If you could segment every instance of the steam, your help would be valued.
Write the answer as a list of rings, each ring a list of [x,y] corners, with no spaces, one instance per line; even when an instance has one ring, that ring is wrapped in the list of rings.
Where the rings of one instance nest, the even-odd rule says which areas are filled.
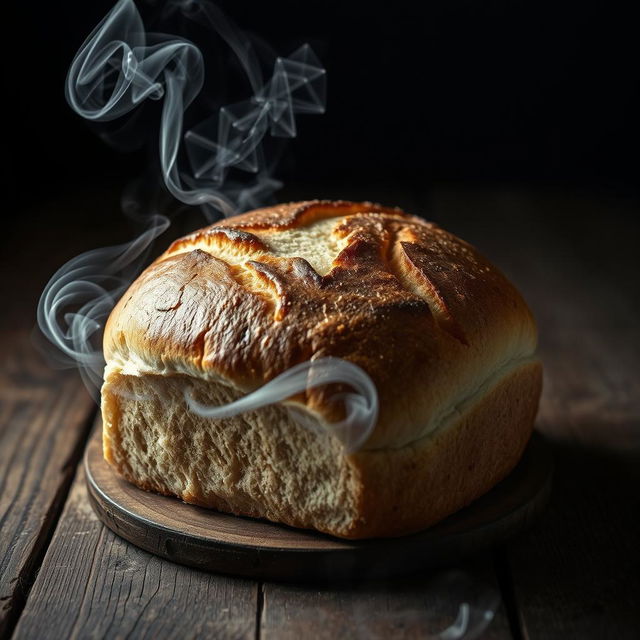
[[[458,614],[454,622],[435,636],[439,640],[471,640],[478,637],[489,625],[493,619],[500,604],[500,595],[496,589],[474,578],[469,574],[463,571],[448,571],[440,577],[438,591],[450,594],[454,593],[461,601],[458,607]]]
[[[169,227],[169,219],[163,216],[155,216],[150,219],[148,228],[133,241],[125,244],[88,251],[72,259],[53,275],[40,298],[37,311],[37,320],[42,332],[61,352],[60,364],[71,366],[77,365],[87,388],[95,397],[102,381],[105,364],[101,344],[102,330],[112,308],[139,272],[146,260],[153,241]]]
[[[129,113],[146,100],[163,100],[159,139],[159,155],[163,179],[170,193],[185,204],[204,206],[211,220],[217,211],[227,215],[259,206],[281,185],[273,178],[260,147],[267,133],[274,137],[294,138],[296,134],[296,114],[324,113],[326,73],[311,48],[305,44],[287,57],[276,57],[271,79],[263,81],[260,63],[249,41],[236,30],[217,7],[207,2],[168,2],[169,11],[180,11],[186,18],[206,25],[219,35],[235,54],[253,92],[249,99],[224,107],[183,134],[183,114],[200,92],[204,82],[204,62],[202,53],[192,42],[176,36],[146,33],[140,14],[132,0],[120,0],[86,40],[71,64],[66,83],[66,100],[78,114],[91,121],[111,121]],[[178,159],[183,139],[192,169],[190,173],[179,170]],[[227,177],[232,168],[254,175],[252,179],[228,184]]]
[[[493,609],[472,609],[471,605],[467,602],[462,602],[459,606],[457,618],[454,623],[438,634],[438,640],[456,640],[477,638],[493,619],[495,612]]]
[[[316,360],[304,362],[289,369],[255,391],[231,403],[216,407],[201,404],[195,400],[190,390],[184,393],[187,403],[191,410],[201,416],[211,418],[227,418],[271,404],[283,401],[305,390],[333,383],[341,383],[349,385],[355,392],[345,392],[334,398],[334,401],[343,401],[346,414],[343,420],[329,424],[328,428],[334,433],[343,444],[348,454],[356,451],[365,442],[376,422],[378,414],[378,398],[375,386],[367,374],[360,367],[339,358],[325,357]],[[304,426],[317,429],[317,422],[313,420],[305,420]],[[305,414],[294,409],[293,417],[299,421]]]
[[[449,599],[453,596],[460,601],[456,619],[452,624],[434,636],[439,640],[471,640],[480,636],[493,620],[500,603],[500,596],[497,590],[466,572],[458,570],[452,570],[440,575],[435,585],[437,592],[448,594]]]
[[[147,32],[133,0],[120,0],[80,47],[69,69],[64,93],[71,108],[90,122],[110,122],[130,114],[146,101],[162,101],[157,153],[166,190],[185,205],[200,206],[209,220],[260,206],[282,185],[272,176],[276,158],[268,159],[264,146],[267,138],[294,138],[297,132],[296,115],[324,113],[326,74],[311,48],[305,44],[287,57],[275,57],[270,77],[264,80],[261,62],[249,41],[216,6],[206,1],[172,0],[163,4],[164,18],[176,14],[213,30],[235,55],[250,90],[250,98],[219,109],[185,132],[185,113],[199,95],[205,83],[204,55],[194,43],[182,37]],[[144,265],[153,241],[171,224],[166,216],[149,216],[145,232],[128,244],[89,251],[71,260],[52,277],[39,300],[38,323],[43,333],[61,352],[64,363],[77,365],[88,388],[97,396],[105,364],[101,346],[102,333],[110,311]],[[218,408],[199,404],[186,389],[185,398],[192,411],[211,418],[228,417],[286,400],[308,388],[334,383],[347,384],[353,391],[340,394],[333,400],[344,402],[345,418],[328,426],[350,453],[360,447],[369,435],[379,415],[377,392],[369,376],[356,365],[337,358],[324,358],[297,365],[243,398]],[[301,408],[289,404],[290,415],[307,428],[319,429],[319,422]],[[129,213],[136,213],[136,202],[128,202]],[[183,166],[182,157],[188,158],[190,171]]]

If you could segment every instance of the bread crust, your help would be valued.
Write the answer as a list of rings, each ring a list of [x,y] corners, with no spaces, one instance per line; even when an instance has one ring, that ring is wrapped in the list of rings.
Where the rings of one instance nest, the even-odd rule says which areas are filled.
[[[457,418],[438,431],[405,447],[362,452],[355,455],[353,463],[358,470],[361,490],[358,507],[359,517],[344,537],[352,539],[401,536],[427,528],[469,504],[484,494],[509,474],[520,460],[532,432],[542,386],[542,366],[538,360],[520,366],[501,380]]]
[[[404,447],[365,451],[347,456],[341,455],[336,443],[307,431],[276,410],[265,416],[257,412],[246,417],[241,425],[229,424],[214,434],[211,421],[187,413],[182,399],[171,394],[172,377],[146,376],[135,380],[137,393],[122,393],[123,382],[116,373],[106,381],[103,398],[105,457],[120,475],[143,489],[177,497],[189,503],[239,515],[264,518],[302,528],[311,528],[346,539],[399,536],[422,530],[472,502],[509,474],[520,458],[531,433],[542,382],[540,362],[529,361],[515,366],[476,394],[434,433]],[[138,402],[136,396],[154,388],[153,395],[168,399],[169,407],[158,404],[158,413],[184,414],[186,422],[181,426],[172,421],[152,425],[147,415],[133,408],[133,421],[122,418],[129,402]],[[309,500],[306,506],[296,491],[320,490],[325,499]],[[209,453],[199,450],[197,443],[216,439],[216,447]],[[242,455],[237,456],[237,432],[244,438]],[[158,432],[165,443],[158,447]],[[221,450],[218,460],[210,460]]]
[[[173,243],[134,283],[113,310],[105,329],[104,350],[107,362],[134,370],[171,375],[178,373],[223,382],[246,393],[300,362],[325,356],[343,357],[367,371],[378,389],[381,411],[375,428],[363,449],[400,448],[431,434],[451,408],[465,399],[481,381],[511,362],[534,354],[537,328],[529,310],[514,286],[470,245],[429,222],[395,209],[369,203],[311,201],[266,208],[224,220]],[[304,257],[280,257],[269,246],[284,231],[306,230],[319,221],[336,219],[330,234],[339,247],[328,273],[318,273]],[[295,399],[329,422],[336,419],[335,386],[309,390]]]

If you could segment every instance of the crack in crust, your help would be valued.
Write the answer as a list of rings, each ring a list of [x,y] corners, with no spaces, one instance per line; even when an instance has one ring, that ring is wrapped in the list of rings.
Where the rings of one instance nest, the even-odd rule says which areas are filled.
[[[254,234],[227,227],[209,227],[195,232],[173,242],[169,248],[160,259],[164,259],[173,255],[190,251],[197,247],[210,253],[230,251],[236,253],[242,252],[246,254],[260,254],[268,251],[268,247]]]
[[[463,344],[468,346],[468,341],[462,329],[449,310],[444,295],[436,284],[433,278],[429,277],[428,270],[424,268],[421,262],[422,254],[421,246],[411,229],[402,229],[395,234],[395,242],[391,245],[387,265],[406,289],[423,298],[429,305],[431,311],[440,329],[448,333]],[[406,241],[401,238],[410,238],[414,241]]]
[[[312,201],[287,209],[287,204],[270,210],[267,216],[260,210],[234,218],[233,227],[221,226],[223,222],[201,230],[174,242],[160,260],[194,250],[202,250],[228,264],[238,281],[254,293],[271,298],[274,306],[274,321],[282,321],[291,302],[287,287],[292,283],[278,271],[276,260],[282,262],[295,278],[301,279],[307,287],[320,288],[330,280],[319,274],[303,256],[276,257],[267,243],[256,235],[243,229],[284,231],[304,227],[324,219],[341,219],[331,233],[347,240],[347,244],[333,259],[333,267],[340,266],[347,269],[362,261],[376,263],[376,254],[380,256],[382,264],[374,265],[389,271],[408,294],[420,298],[426,302],[439,327],[464,344],[468,344],[463,332],[448,310],[445,299],[434,282],[420,265],[419,239],[413,226],[433,231],[434,225],[408,215],[399,209],[366,203]]]

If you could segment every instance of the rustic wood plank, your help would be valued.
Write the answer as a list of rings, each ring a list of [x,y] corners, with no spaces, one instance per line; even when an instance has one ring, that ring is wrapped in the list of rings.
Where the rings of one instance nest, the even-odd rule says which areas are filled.
[[[87,435],[95,406],[76,373],[63,374],[51,370],[34,349],[26,331],[7,331],[0,336],[0,349],[3,355],[3,363],[0,372],[0,637],[10,631],[22,607],[43,553],[60,513]]]
[[[312,634],[313,639],[358,638],[374,639],[399,638],[450,638],[473,637],[472,629],[485,630],[479,637],[491,639],[511,638],[508,620],[500,600],[500,594],[490,557],[486,556],[460,569],[437,572],[402,580],[388,581],[368,581],[353,585],[308,586],[266,582],[263,586],[263,603],[261,619],[261,639],[293,640]],[[458,634],[453,633],[457,626]]]
[[[99,521],[90,506],[81,465],[46,556],[16,630],[14,638],[120,638],[124,637],[149,638],[254,638],[256,629],[257,583],[193,570],[159,558],[137,548],[116,536]]]
[[[640,624],[637,596],[640,591],[640,497],[637,490],[640,485],[640,412],[638,304],[633,227],[638,203],[502,193],[449,194],[445,209],[460,216],[460,224],[468,226],[475,241],[512,276],[525,293],[539,320],[541,339],[541,353],[545,367],[545,386],[537,427],[557,443],[556,479],[550,508],[533,530],[509,544],[505,560],[513,590],[509,596],[516,603],[520,633],[527,638],[635,638]],[[479,214],[474,220],[468,215],[473,208]]]
[[[640,592],[640,557],[638,552],[640,505],[637,490],[640,485],[640,461],[607,452],[570,447],[558,450],[556,485],[548,511],[532,531],[508,546],[508,558],[512,569],[516,598],[526,636],[530,640],[564,638],[605,638],[628,639],[636,638],[640,623],[638,596]]]
[[[640,345],[640,332],[636,329],[615,329],[610,330],[586,329],[557,331],[546,339],[543,354],[548,372],[547,385],[539,419],[540,428],[557,439],[556,473],[550,506],[536,528],[508,546],[508,557],[514,578],[515,598],[519,605],[523,629],[530,640],[574,637],[587,639],[614,638],[636,638],[640,623],[640,610],[637,605],[640,588],[640,493],[640,411],[637,373],[640,362],[631,345]]]
[[[100,192],[75,190],[73,195],[52,198],[46,205],[32,203],[17,215],[12,215],[0,258],[0,272],[9,277],[0,278],[0,299],[4,301],[0,322],[0,350],[3,356],[0,368],[0,637],[10,632],[19,614],[63,506],[96,409],[76,372],[55,370],[34,347],[34,340],[44,344],[44,339],[35,332],[37,303],[42,290],[53,273],[70,258],[89,248],[121,241],[129,235],[122,220],[119,203],[119,188]]]

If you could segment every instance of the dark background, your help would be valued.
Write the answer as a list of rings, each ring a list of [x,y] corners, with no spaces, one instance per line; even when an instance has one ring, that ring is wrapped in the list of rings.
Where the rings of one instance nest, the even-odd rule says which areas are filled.
[[[222,2],[234,21],[259,34],[284,56],[303,41],[311,42],[329,72],[328,112],[301,118],[299,135],[281,164],[282,198],[323,197],[369,198],[424,214],[476,246],[518,286],[537,319],[546,380],[536,429],[558,444],[551,504],[534,529],[479,559],[492,567],[485,579],[502,590],[504,607],[487,633],[502,636],[509,617],[514,638],[631,638],[638,627],[638,471],[640,397],[638,261],[639,164],[638,25],[629,2],[557,3],[476,0],[427,2],[394,1],[381,8],[361,1]],[[53,272],[83,251],[131,240],[139,230],[129,228],[118,202],[125,186],[149,164],[144,152],[123,154],[110,148],[66,104],[63,91],[66,72],[79,46],[112,5],[102,0],[50,2],[12,2],[3,21],[4,104],[12,110],[4,123],[6,217],[12,225],[2,227],[0,259],[0,353],[0,468],[3,486],[0,514],[8,551],[0,576],[0,637],[4,618],[23,637],[64,637],[83,628],[157,636],[157,619],[165,630],[180,629],[187,611],[194,628],[221,630],[227,617],[234,636],[257,621],[275,638],[286,623],[314,638],[320,624],[326,635],[365,619],[374,636],[420,634],[420,619],[447,600],[429,598],[419,582],[357,593],[222,582],[151,558],[109,538],[87,512],[81,461],[95,411],[75,372],[66,376],[52,369],[60,354],[34,327],[38,301]],[[219,614],[228,607],[229,594],[239,602],[269,603],[247,611],[249,624]],[[186,218],[176,218],[166,235],[185,233]],[[172,239],[162,235],[153,250],[162,251]],[[176,597],[176,585],[188,585],[187,598]],[[395,605],[404,615],[388,626]],[[94,276],[100,281],[102,263],[98,258]],[[61,319],[72,304],[57,307]],[[84,270],[69,279],[83,280]]]
[[[556,3],[497,1],[412,2],[401,0],[378,7],[368,2],[249,2],[240,0],[218,3],[237,24],[259,34],[283,56],[306,40],[316,49],[328,71],[328,110],[324,116],[301,116],[298,138],[291,144],[278,173],[287,182],[348,184],[352,181],[412,181],[424,186],[442,183],[521,184],[556,188],[601,190],[626,196],[638,194],[639,112],[638,30],[628,2]],[[107,147],[67,105],[63,93],[66,71],[79,45],[112,6],[112,1],[25,4],[15,9],[15,34],[24,40],[5,61],[6,96],[16,111],[8,128],[9,148],[8,190],[18,207],[109,180],[121,184],[138,174],[147,157],[140,153],[123,154]]]

